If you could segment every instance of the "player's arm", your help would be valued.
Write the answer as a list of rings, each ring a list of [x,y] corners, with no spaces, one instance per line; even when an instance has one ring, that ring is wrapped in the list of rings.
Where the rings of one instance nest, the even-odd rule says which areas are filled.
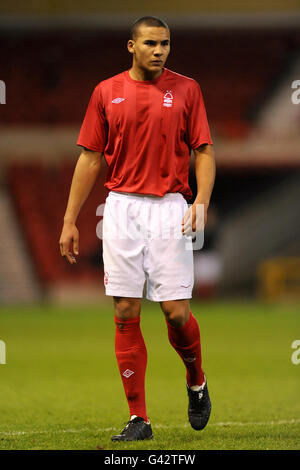
[[[195,172],[197,184],[197,195],[195,199],[194,204],[204,204],[205,212],[207,212],[209,205],[212,192],[215,180],[215,176],[216,170],[215,161],[214,150],[212,145],[205,144],[201,146],[194,150],[195,158]]]
[[[63,226],[59,242],[61,255],[66,257],[66,259],[72,264],[77,262],[73,254],[74,253],[76,256],[79,252],[79,233],[76,224],[77,217],[92,188],[93,187],[101,169],[101,165],[102,153],[92,151],[87,149],[83,149],[79,157],[74,171],[66,210],[63,223]],[[71,252],[71,246],[72,244],[73,252]]]
[[[185,215],[182,225],[182,233],[186,235],[192,224],[192,230],[196,232],[196,204],[203,204],[204,212],[204,221],[198,221],[198,229],[199,227],[199,222],[204,227],[207,219],[207,213],[214,184],[216,170],[213,146],[209,144],[204,144],[194,150],[195,158],[195,173],[197,184],[197,194],[194,202]]]

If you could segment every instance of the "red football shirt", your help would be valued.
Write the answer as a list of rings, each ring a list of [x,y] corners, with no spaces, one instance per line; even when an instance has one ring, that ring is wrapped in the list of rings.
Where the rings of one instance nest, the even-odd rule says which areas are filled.
[[[192,194],[188,181],[191,149],[195,149],[201,145],[212,143],[204,104],[200,87],[195,80],[164,68],[162,73],[157,79],[150,81],[137,81],[131,78],[128,70],[101,82],[96,86],[91,97],[80,132],[77,144],[91,150],[103,153],[108,165],[107,177],[105,185],[108,189],[124,192],[156,195],[161,196],[169,192],[181,192],[186,199],[190,199]]]

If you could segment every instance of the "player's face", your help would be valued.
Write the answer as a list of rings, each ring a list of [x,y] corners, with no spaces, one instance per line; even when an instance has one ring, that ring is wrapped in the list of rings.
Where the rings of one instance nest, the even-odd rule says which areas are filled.
[[[141,25],[138,31],[138,36],[133,40],[128,41],[128,49],[133,55],[134,65],[147,72],[155,74],[159,72],[164,66],[170,51],[170,33],[168,29],[161,27],[150,27]]]

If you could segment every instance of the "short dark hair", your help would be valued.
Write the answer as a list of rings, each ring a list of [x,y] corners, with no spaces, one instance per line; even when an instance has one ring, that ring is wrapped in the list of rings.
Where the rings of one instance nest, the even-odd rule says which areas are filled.
[[[135,20],[131,27],[130,32],[130,39],[135,40],[136,36],[137,38],[137,33],[140,26],[143,25],[150,27],[161,27],[165,28],[169,30],[169,28],[166,22],[154,16],[145,16]]]

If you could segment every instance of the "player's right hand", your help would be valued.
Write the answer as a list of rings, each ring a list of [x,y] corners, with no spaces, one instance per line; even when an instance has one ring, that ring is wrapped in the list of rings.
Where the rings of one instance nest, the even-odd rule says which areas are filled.
[[[71,223],[64,223],[64,224],[59,242],[61,255],[66,258],[69,263],[72,264],[76,263],[76,259],[74,255],[79,255],[79,233],[77,228],[75,224]],[[73,251],[74,252],[70,251],[72,246]]]

